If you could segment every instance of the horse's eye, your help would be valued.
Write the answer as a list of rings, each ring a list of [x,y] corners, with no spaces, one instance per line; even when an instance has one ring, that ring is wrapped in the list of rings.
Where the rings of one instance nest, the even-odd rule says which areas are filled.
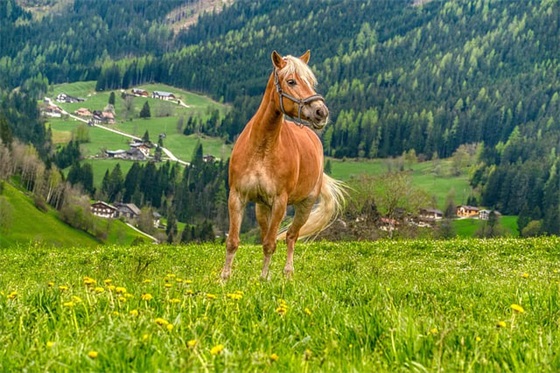
[[[293,79],[288,79],[287,82],[288,85],[291,86],[295,86],[297,84],[295,80]]]

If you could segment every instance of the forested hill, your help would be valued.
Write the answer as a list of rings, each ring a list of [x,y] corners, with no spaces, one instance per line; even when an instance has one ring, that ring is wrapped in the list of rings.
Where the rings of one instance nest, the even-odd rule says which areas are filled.
[[[398,155],[411,150],[425,158],[450,156],[461,144],[484,143],[480,166],[473,176],[473,185],[480,188],[485,206],[494,206],[507,213],[520,213],[525,221],[546,219],[549,232],[560,232],[558,162],[560,138],[560,1],[554,0],[499,1],[487,0],[428,1],[416,7],[413,0],[349,0],[237,1],[220,11],[200,17],[196,25],[177,34],[172,34],[167,16],[180,6],[199,3],[195,0],[183,1],[122,0],[108,1],[72,0],[17,0],[25,4],[64,3],[66,10],[44,16],[40,21],[19,9],[14,0],[0,2],[0,84],[5,87],[21,86],[24,91],[39,93],[47,84],[68,80],[97,79],[99,90],[127,87],[148,81],[157,81],[205,93],[232,103],[234,109],[225,122],[224,130],[232,141],[257,105],[271,67],[270,52],[275,49],[281,53],[298,55],[311,48],[313,66],[333,116],[331,124],[323,135],[326,154],[337,157],[385,157]]]

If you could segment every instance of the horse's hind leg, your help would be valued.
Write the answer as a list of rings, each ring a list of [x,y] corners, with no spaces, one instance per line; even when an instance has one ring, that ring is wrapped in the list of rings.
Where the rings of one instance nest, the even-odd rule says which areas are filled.
[[[295,248],[295,244],[299,236],[299,232],[302,226],[305,224],[309,217],[315,200],[307,200],[294,206],[295,210],[294,218],[292,223],[289,228],[286,234],[287,254],[286,263],[284,269],[284,273],[286,277],[291,277],[294,271],[293,262],[293,256]]]
[[[239,245],[239,236],[245,204],[239,197],[239,195],[232,189],[230,193],[228,201],[229,219],[229,230],[226,242],[226,257],[224,266],[221,275],[222,279],[227,279],[231,276],[232,263]]]

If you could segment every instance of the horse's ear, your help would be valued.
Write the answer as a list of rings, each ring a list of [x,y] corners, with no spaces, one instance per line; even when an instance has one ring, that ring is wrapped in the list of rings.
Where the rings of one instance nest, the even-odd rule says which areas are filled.
[[[273,64],[276,68],[281,69],[286,65],[286,62],[279,53],[275,50],[272,53],[271,57]]]
[[[301,60],[307,64],[308,64],[310,57],[310,50],[307,50],[300,58]]]

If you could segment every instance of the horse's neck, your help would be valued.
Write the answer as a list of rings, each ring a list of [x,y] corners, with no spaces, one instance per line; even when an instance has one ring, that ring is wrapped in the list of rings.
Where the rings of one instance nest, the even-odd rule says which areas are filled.
[[[272,77],[269,80],[263,99],[257,111],[251,121],[251,135],[250,133],[251,142],[255,148],[259,148],[265,150],[269,150],[274,147],[278,141],[284,120],[283,115],[278,108],[278,103],[275,96],[277,94],[274,88]]]

